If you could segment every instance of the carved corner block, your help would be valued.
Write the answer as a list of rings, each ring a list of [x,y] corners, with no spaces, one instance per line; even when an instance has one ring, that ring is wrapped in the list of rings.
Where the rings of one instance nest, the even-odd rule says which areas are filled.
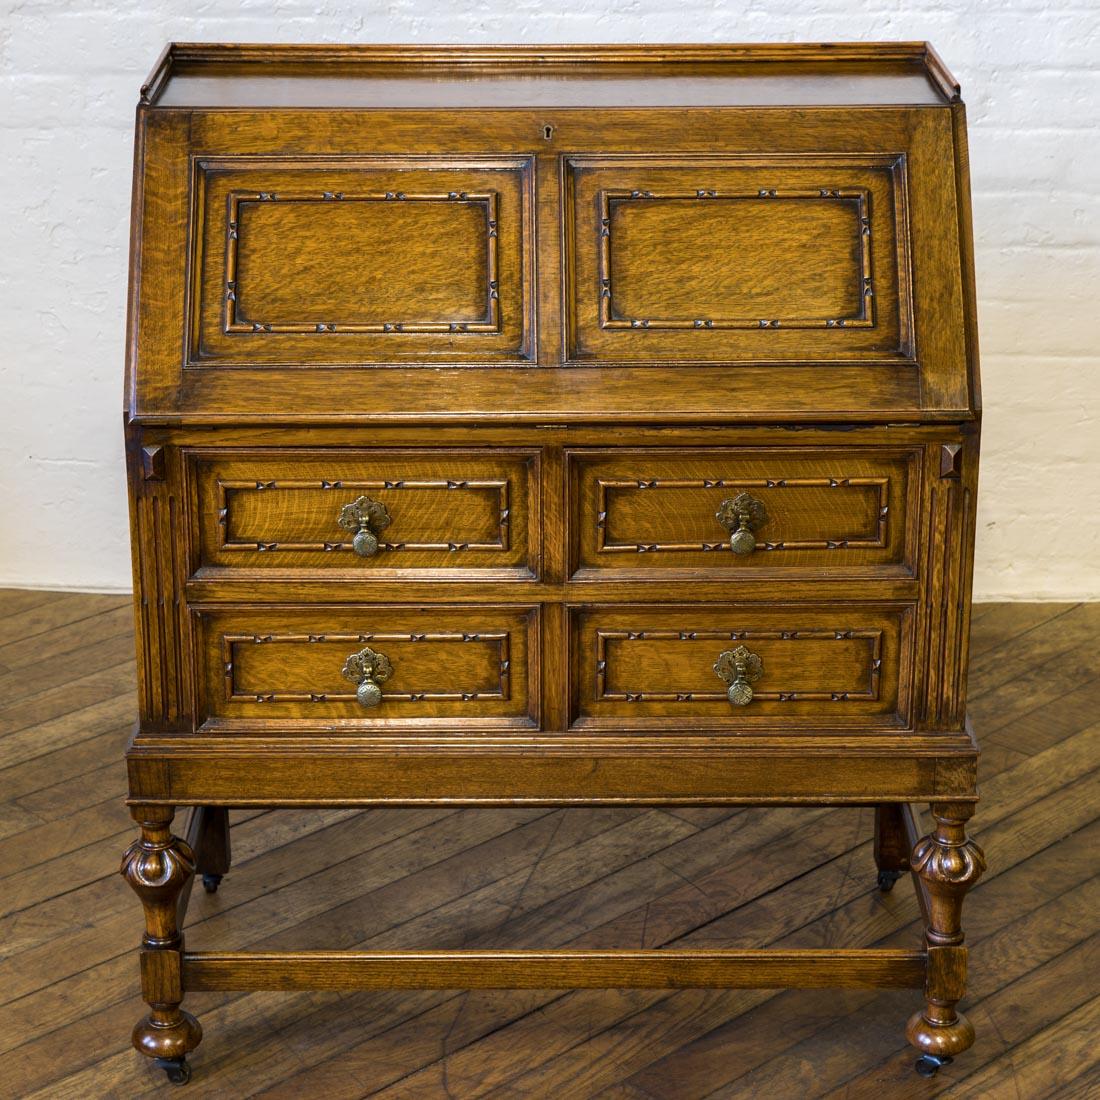
[[[959,479],[962,475],[962,457],[963,445],[959,443],[943,443],[940,449],[940,460],[939,477],[947,479]]]
[[[164,447],[159,445],[144,445],[141,449],[141,462],[143,478],[147,481],[164,481],[166,477],[166,464]]]

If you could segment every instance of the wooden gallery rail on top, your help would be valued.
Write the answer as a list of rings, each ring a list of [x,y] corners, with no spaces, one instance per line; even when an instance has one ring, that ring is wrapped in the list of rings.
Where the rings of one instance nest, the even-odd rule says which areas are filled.
[[[146,912],[141,984],[150,1008],[133,1041],[179,1082],[202,1030],[182,1006],[186,991],[243,989],[900,986],[925,990],[907,1033],[929,1075],[973,1043],[973,1030],[955,1007],[966,989],[961,903],[984,864],[965,827],[976,801],[976,748],[965,707],[979,413],[964,106],[951,76],[926,44],[681,47],[409,47],[171,46],[142,91],[137,125],[126,425],[139,655],[139,724],[127,752],[130,806],[141,831],[122,865]],[[181,928],[193,877],[214,891],[230,868],[229,807],[875,805],[879,888],[911,871],[927,927],[920,949],[189,952]],[[909,805],[930,803],[935,826],[922,837]],[[171,832],[177,807],[193,807],[183,840]]]

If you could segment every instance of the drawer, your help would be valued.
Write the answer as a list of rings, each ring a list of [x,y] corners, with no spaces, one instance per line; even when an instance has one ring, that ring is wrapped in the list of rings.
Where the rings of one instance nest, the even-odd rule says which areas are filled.
[[[198,514],[198,568],[221,570],[336,571],[411,576],[443,573],[458,580],[465,574],[482,579],[524,579],[537,574],[539,556],[538,451],[332,450],[318,451],[284,451],[188,450],[188,467]]]
[[[571,358],[583,360],[682,362],[905,360],[911,358],[910,270],[905,201],[904,158],[895,154],[838,156],[670,155],[657,156],[570,157],[567,166],[567,257]]]
[[[855,448],[843,449],[744,448],[732,449],[573,451],[568,454],[572,567],[575,573],[614,571],[623,576],[690,571],[692,575],[771,571],[843,577],[913,577],[918,516],[920,449]]]
[[[366,731],[408,726],[460,728],[536,727],[538,723],[538,611],[532,607],[464,607],[363,605],[354,607],[236,608],[195,611],[201,706],[205,729],[239,725],[258,731],[274,727]]]
[[[772,725],[793,731],[834,727],[897,728],[908,724],[912,636],[910,607],[850,605],[776,608],[689,605],[574,608],[570,612],[571,711],[573,727],[645,728],[684,734],[704,728],[748,729]]]
[[[189,365],[207,368],[271,364],[310,366],[404,362],[525,361],[531,357],[531,311],[533,306],[532,171],[529,157],[443,158],[396,156],[340,158],[206,157],[194,161],[192,287],[188,326]]]

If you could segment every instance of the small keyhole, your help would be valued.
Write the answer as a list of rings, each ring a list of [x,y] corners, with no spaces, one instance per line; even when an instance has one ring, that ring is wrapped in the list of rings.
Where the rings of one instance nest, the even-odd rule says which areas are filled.
[[[544,139],[548,141],[552,139],[554,131],[554,127],[551,125],[545,125],[543,128],[543,135]]]

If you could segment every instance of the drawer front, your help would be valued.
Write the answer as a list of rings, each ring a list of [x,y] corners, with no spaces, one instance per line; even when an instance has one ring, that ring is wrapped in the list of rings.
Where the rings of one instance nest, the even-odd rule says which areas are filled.
[[[762,449],[573,451],[569,455],[571,541],[574,571],[613,571],[634,576],[675,570],[716,573],[773,571],[819,575],[827,569],[832,577],[908,577],[913,575],[919,493],[920,449],[851,448],[846,450]]]
[[[231,157],[201,159],[195,164],[193,285],[189,329],[190,364],[204,367],[267,364],[330,365],[442,360],[448,362],[530,359],[533,264],[531,233],[531,166],[528,158],[440,159],[396,156],[336,160]]]
[[[446,571],[457,579],[466,573],[478,578],[521,579],[536,575],[539,555],[538,492],[538,452],[408,451],[196,451],[187,452],[198,512],[198,567],[228,570],[337,571],[415,576]]]
[[[538,614],[536,608],[363,606],[353,608],[231,609],[196,612],[196,622],[205,727],[222,727],[242,723],[258,729],[271,725],[298,728],[320,725],[323,729],[384,730],[394,727],[531,728],[538,725]]]
[[[716,361],[907,359],[911,354],[910,283],[903,160],[895,155],[827,156],[683,156],[571,157],[567,163],[567,229],[571,358],[583,360]]]
[[[602,607],[571,610],[570,633],[573,725],[657,729],[673,733],[690,733],[701,728],[748,728],[770,726],[792,730],[835,727],[896,728],[908,724],[911,637],[910,608],[852,606],[767,608],[694,606],[667,607]]]

